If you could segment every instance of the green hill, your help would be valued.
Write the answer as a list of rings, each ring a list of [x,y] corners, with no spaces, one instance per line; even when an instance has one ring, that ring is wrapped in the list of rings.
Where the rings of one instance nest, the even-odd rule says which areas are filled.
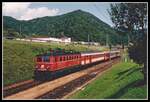
[[[11,17],[7,16],[3,16],[3,22],[4,32],[4,36],[9,36],[9,33],[12,32],[13,36],[20,37],[30,36],[34,36],[43,37],[41,36],[50,37],[48,36],[54,37],[58,37],[62,36],[62,34],[68,37],[70,37],[75,41],[87,41],[88,39],[88,33],[90,37],[91,42],[92,41],[100,42],[101,44],[105,44],[106,40],[106,35],[109,35],[109,43],[110,41],[113,45],[114,44],[118,43],[119,38],[115,31],[107,24],[102,21],[93,15],[87,12],[85,12],[81,10],[77,10],[66,14],[65,14],[57,16],[48,16],[34,19],[26,21],[22,20],[17,20]],[[21,35],[18,33],[20,30],[21,27]]]

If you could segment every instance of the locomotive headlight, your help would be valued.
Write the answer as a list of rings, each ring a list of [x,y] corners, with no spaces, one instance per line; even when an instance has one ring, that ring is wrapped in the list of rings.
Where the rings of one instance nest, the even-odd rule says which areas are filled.
[[[47,69],[51,67],[47,66]]]
[[[41,68],[44,68],[44,65],[41,65]]]
[[[35,68],[38,68],[38,66],[37,64]]]

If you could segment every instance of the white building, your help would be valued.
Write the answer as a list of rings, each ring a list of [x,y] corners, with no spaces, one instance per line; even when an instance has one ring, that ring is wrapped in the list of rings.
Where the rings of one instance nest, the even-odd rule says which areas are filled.
[[[71,43],[71,38],[65,37],[60,38],[61,40],[61,42],[67,43]]]
[[[97,42],[85,42],[81,41],[77,43],[80,43],[78,44],[87,45],[94,45],[96,46],[101,45]]]
[[[25,39],[21,39],[17,38],[16,40],[28,41],[37,42],[52,42],[65,43],[71,43],[71,38],[66,37],[58,38],[48,37],[50,38],[37,38]]]
[[[50,37],[48,38],[32,38],[30,39],[34,42],[42,42],[40,41],[49,42],[61,42],[61,40],[57,38],[54,38]]]

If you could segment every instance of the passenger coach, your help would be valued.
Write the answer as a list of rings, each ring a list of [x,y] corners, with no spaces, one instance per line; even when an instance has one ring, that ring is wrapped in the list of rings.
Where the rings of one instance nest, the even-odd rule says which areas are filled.
[[[35,59],[36,65],[34,77],[36,79],[53,77],[53,75],[58,74],[60,73],[58,72],[63,72],[63,70],[71,69],[76,68],[80,66],[84,66],[90,64],[96,63],[97,62],[104,61],[115,58],[120,56],[120,51],[112,51],[96,52],[88,52],[82,53],[70,51],[69,52],[64,50],[51,50],[47,53],[41,54],[36,56]]]

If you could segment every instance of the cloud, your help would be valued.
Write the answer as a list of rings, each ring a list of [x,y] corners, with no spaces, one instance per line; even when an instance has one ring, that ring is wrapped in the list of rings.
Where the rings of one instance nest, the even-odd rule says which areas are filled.
[[[27,12],[24,13],[24,15],[22,15],[20,19],[23,20],[27,20],[39,17],[49,16],[53,16],[57,14],[59,11],[59,9],[49,9],[45,7],[39,7],[41,8],[32,9],[28,9]]]
[[[10,16],[17,18],[19,18],[23,13],[27,11],[31,3],[22,3],[14,2],[16,3],[10,2],[8,3],[4,3],[3,6],[3,15]]]
[[[46,7],[32,8],[30,8],[31,4],[32,3],[25,2],[27,3],[14,2],[16,3],[10,2],[8,3],[3,3],[3,15],[7,16],[11,16],[17,19],[22,20],[28,20],[39,17],[50,16],[54,16],[58,14],[59,10],[60,9],[54,8],[50,9]]]

